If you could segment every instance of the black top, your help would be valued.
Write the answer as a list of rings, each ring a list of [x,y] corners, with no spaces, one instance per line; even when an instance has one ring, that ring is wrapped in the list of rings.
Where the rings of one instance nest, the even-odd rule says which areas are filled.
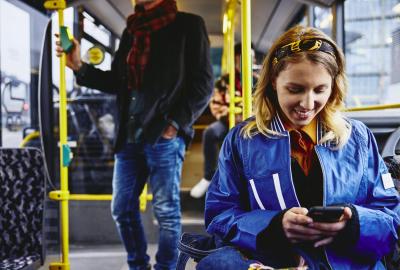
[[[321,206],[323,201],[323,179],[321,167],[316,156],[315,151],[313,154],[313,160],[309,175],[307,177],[303,171],[296,159],[292,157],[291,162],[292,176],[297,196],[299,202],[302,207],[309,208],[313,206]]]

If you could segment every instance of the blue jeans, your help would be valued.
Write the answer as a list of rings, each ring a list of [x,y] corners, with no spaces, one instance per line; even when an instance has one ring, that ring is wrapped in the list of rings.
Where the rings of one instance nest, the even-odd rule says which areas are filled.
[[[181,231],[180,196],[179,191],[181,172],[185,149],[183,138],[177,137],[170,140],[161,138],[155,145],[140,142],[136,143],[127,143],[115,156],[115,164],[113,182],[112,215],[128,255],[128,264],[130,270],[144,269],[150,260],[147,254],[147,243],[141,221],[139,206],[139,197],[147,180],[149,181],[153,195],[153,209],[159,224],[159,243],[156,261],[155,269],[175,269],[178,255],[177,246]]]
[[[220,248],[216,251],[205,257],[196,265],[196,270],[229,270],[233,269],[238,270],[245,270],[249,269],[250,264],[257,263],[261,263],[267,266],[278,269],[285,268],[296,269],[295,263],[291,265],[287,265],[288,261],[292,261],[294,260],[289,258],[285,259],[285,253],[283,253],[278,256],[263,254],[258,254],[246,255],[233,246],[226,246]],[[296,254],[301,255],[306,262],[308,270],[328,270],[329,268],[317,255],[308,253],[301,249],[295,249]],[[287,256],[292,253],[288,249]]]
[[[219,249],[215,252],[202,259],[197,265],[196,268],[198,270],[229,270],[233,269],[238,270],[245,270],[249,269],[250,264],[258,262],[253,259],[248,259],[234,247],[227,246]]]

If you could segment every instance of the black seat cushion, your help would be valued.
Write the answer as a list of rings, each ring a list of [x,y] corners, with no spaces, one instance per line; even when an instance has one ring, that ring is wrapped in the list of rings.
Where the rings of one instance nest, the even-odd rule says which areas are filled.
[[[37,149],[32,148],[12,149],[0,148],[0,155],[0,225],[1,231],[0,246],[0,269],[23,269],[21,268],[1,268],[4,265],[12,263],[22,264],[31,262],[36,258],[41,258],[42,254],[43,220],[43,210],[45,194],[45,181],[44,166],[41,152]]]
[[[385,163],[388,168],[389,172],[390,172],[397,190],[400,192],[400,155],[397,155],[393,156],[388,156],[384,158]],[[392,270],[399,270],[400,268],[400,239],[396,244],[395,251],[390,255],[385,258],[387,266],[387,269]],[[400,229],[399,232],[400,234]]]
[[[7,259],[0,262],[0,270],[13,270],[32,269],[36,269],[40,267],[41,263],[40,264],[41,259],[41,255],[39,254],[36,254],[28,256],[15,258],[13,258]]]
[[[399,192],[400,192],[400,155],[397,155],[393,156],[389,156],[384,158],[385,163],[388,168],[389,172],[390,172],[393,179],[396,187]]]

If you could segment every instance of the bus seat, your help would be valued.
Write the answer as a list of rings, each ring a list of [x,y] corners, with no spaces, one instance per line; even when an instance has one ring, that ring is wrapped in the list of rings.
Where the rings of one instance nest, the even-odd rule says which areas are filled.
[[[190,257],[196,262],[198,262],[205,257],[213,252],[219,250],[215,243],[215,239],[213,236],[188,233],[183,233],[178,244],[178,248],[180,252],[178,259],[176,270],[185,270],[186,265]]]
[[[0,148],[0,225],[1,229],[0,262],[0,270],[30,270],[37,269],[44,263],[43,236],[43,217],[45,194],[45,173],[43,159],[41,152],[37,149],[33,148]]]
[[[387,167],[391,175],[397,190],[400,192],[400,155],[395,155],[393,156],[388,156],[384,157],[384,160]],[[395,249],[393,253],[385,257],[386,265],[388,270],[396,270],[400,269],[400,239],[399,239],[396,244],[396,245]],[[398,236],[400,232],[400,229],[398,229]]]

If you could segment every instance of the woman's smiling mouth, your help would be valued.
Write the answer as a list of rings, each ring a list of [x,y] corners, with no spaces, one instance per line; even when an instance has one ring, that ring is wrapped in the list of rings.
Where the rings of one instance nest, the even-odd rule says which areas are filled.
[[[313,115],[314,110],[307,110],[309,111],[294,109],[295,114],[296,118],[298,118],[300,120],[306,120]]]

